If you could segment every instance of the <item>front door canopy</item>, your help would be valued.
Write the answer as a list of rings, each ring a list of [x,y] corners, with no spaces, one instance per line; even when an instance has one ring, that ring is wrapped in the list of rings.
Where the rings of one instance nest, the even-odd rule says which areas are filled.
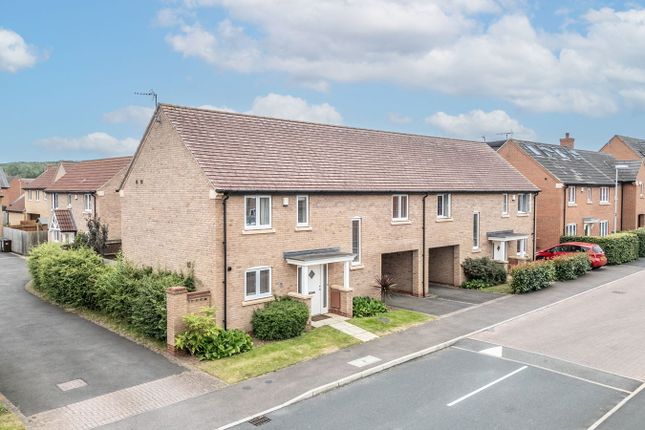
[[[520,233],[516,233],[511,230],[507,230],[503,231],[488,232],[487,237],[489,241],[500,242],[506,242],[524,239],[526,239],[530,236],[528,234]]]
[[[287,263],[298,266],[306,266],[344,262],[351,262],[354,258],[354,254],[346,252],[341,252],[339,247],[335,248],[325,248],[305,250],[301,251],[285,252],[283,255]]]

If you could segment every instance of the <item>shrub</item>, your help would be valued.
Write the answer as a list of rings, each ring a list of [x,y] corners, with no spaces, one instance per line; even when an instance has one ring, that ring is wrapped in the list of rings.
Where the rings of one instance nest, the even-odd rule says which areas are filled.
[[[471,279],[473,280],[468,280],[464,282],[461,286],[462,288],[469,289],[480,289],[487,288],[492,286],[492,284],[486,281],[479,279]]]
[[[512,281],[510,285],[513,292],[519,294],[535,291],[548,287],[555,278],[555,273],[554,264],[550,261],[540,261],[517,266],[511,270]]]
[[[467,280],[481,280],[486,282],[491,285],[497,285],[505,283],[507,279],[507,273],[502,264],[494,261],[487,257],[483,257],[479,258],[466,258],[462,264]]]
[[[35,289],[42,291],[42,283],[45,273],[42,269],[47,259],[53,258],[63,251],[58,244],[52,243],[46,243],[31,249],[27,261],[28,269],[32,277],[33,285]]]
[[[385,300],[385,298],[389,297],[393,289],[397,287],[397,285],[389,274],[384,274],[375,278],[375,287],[379,288],[381,296],[381,300]]]
[[[387,307],[383,301],[369,297],[363,296],[353,297],[353,317],[370,317],[378,314],[387,312],[388,311]]]
[[[595,243],[602,247],[608,260],[608,264],[613,265],[621,264],[638,259],[639,251],[639,240],[637,234],[622,232],[601,237],[595,236],[561,236],[561,242],[580,242]]]
[[[552,260],[555,272],[555,280],[562,281],[573,280],[585,274],[589,270],[591,270],[591,266],[588,255],[585,253],[581,253],[574,255],[565,255],[557,257]]]
[[[574,271],[578,277],[582,276],[592,269],[591,262],[588,255],[585,253],[580,253],[571,257],[574,262]]]
[[[638,256],[642,258],[643,257],[645,257],[645,228],[641,228],[637,229],[632,232],[634,234],[638,237],[639,243],[639,252]]]
[[[257,338],[265,340],[278,340],[290,338],[298,336],[304,331],[309,317],[309,310],[305,304],[287,297],[279,298],[262,308],[255,311],[252,318],[253,333]]]
[[[196,314],[189,314],[183,317],[186,327],[184,332],[176,336],[176,346],[180,349],[186,350],[201,360],[212,360],[227,357],[251,350],[253,346],[251,337],[243,331],[235,329],[231,330],[224,330],[217,327],[214,318],[214,310],[206,308],[203,312]]]

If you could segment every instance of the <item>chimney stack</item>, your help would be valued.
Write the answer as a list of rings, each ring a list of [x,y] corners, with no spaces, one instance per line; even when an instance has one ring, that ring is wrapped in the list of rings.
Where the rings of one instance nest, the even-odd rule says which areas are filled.
[[[567,148],[568,149],[574,149],[574,145],[575,139],[571,137],[569,132],[565,132],[565,137],[560,139],[560,145]]]

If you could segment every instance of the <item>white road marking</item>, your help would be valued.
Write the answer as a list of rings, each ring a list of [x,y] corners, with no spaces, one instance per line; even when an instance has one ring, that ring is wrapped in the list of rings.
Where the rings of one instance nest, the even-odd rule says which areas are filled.
[[[497,380],[493,381],[488,384],[457,399],[451,402],[446,405],[449,407],[453,406],[470,397],[484,390],[489,388],[494,385],[528,368],[528,366],[523,366],[504,376],[497,379]]]
[[[645,389],[645,384],[643,384],[628,396],[626,397],[591,426],[587,430],[595,430],[610,417],[620,409],[635,396]]]
[[[57,385],[58,388],[63,392],[87,386],[87,383],[81,379],[75,379],[70,381],[58,384]]]
[[[370,355],[357,359],[349,362],[347,363],[351,365],[360,368],[381,361],[381,359]]]
[[[498,346],[494,347],[488,348],[478,351],[481,355],[482,354],[499,358],[502,358],[503,354],[503,347],[501,346]]]

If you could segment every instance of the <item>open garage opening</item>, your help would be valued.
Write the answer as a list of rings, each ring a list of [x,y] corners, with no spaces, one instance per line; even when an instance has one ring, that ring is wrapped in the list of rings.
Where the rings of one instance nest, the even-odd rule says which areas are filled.
[[[396,283],[396,287],[391,290],[400,293],[418,295],[419,292],[415,282],[418,278],[418,251],[406,251],[390,253],[385,253],[381,255],[381,275],[387,275]]]
[[[430,286],[434,285],[447,286],[456,286],[459,282],[456,269],[459,268],[459,247],[455,245],[433,248],[428,249],[428,282]]]

